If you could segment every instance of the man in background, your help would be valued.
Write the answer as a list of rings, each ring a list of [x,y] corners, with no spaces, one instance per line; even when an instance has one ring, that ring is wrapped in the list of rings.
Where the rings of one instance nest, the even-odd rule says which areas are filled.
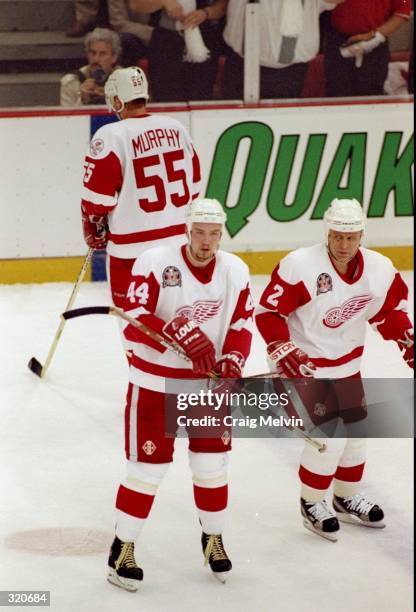
[[[61,106],[73,106],[99,104],[105,104],[104,85],[108,77],[116,67],[121,51],[121,42],[117,33],[105,28],[97,28],[85,36],[85,47],[88,64],[73,72],[67,74],[61,79],[60,102]]]

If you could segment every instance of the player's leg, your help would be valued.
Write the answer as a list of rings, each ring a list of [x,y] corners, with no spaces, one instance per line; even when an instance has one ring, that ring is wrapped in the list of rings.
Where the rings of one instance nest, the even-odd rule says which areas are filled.
[[[206,561],[210,566],[216,577],[224,583],[227,572],[231,571],[232,565],[225,551],[222,539],[226,516],[228,501],[228,475],[227,471],[228,461],[228,452],[231,448],[230,444],[231,438],[228,429],[221,437],[215,438],[190,438],[189,451],[189,462],[193,478],[193,487],[195,504],[202,528],[201,542]]]
[[[334,497],[333,504],[340,521],[360,524],[370,527],[384,527],[384,513],[378,505],[368,500],[360,493],[361,487],[361,482],[365,466],[366,452],[366,441],[365,443],[367,410],[365,394],[360,374],[359,372],[352,376],[333,382],[334,391],[337,396],[340,414],[344,422],[348,437],[345,448],[340,459],[334,479]]]
[[[165,394],[138,387],[130,383],[128,389],[125,416],[125,443],[127,462],[127,471],[125,480],[120,484],[116,499],[116,524],[115,537],[110,554],[108,580],[114,584],[128,590],[137,590],[144,573],[137,565],[134,554],[134,544],[139,537],[149,515],[159,486],[172,460],[174,439],[165,437]]]
[[[336,471],[334,479],[334,494],[333,505],[339,521],[363,525],[369,527],[381,528],[385,526],[383,510],[376,504],[368,499],[360,493],[361,487],[361,482],[365,466],[366,446],[366,441],[362,438],[349,438],[347,442]]]
[[[107,277],[111,293],[111,297],[114,305],[121,309],[125,309],[125,302],[131,276],[131,272],[135,259],[122,259],[109,255],[106,262],[107,272]],[[124,329],[128,324],[119,317],[118,320],[123,346],[129,361],[130,361],[133,344],[125,339],[123,333]]]
[[[304,526],[308,529],[329,540],[336,541],[335,533],[339,530],[338,520],[328,504],[326,498],[336,472],[339,459],[345,444],[345,439],[339,438],[315,438],[321,443],[326,445],[326,452],[320,453],[317,448],[306,442],[301,458],[299,473],[301,484],[301,511],[303,518]]]

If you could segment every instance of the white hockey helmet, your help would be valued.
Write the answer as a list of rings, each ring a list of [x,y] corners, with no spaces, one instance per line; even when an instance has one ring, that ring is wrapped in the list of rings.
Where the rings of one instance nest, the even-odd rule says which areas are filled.
[[[364,230],[366,218],[362,207],[356,199],[334,199],[324,214],[325,233],[327,238],[330,230],[347,233],[359,232]]]
[[[186,215],[186,223],[188,231],[190,232],[193,223],[206,223],[221,224],[221,229],[223,229],[227,218],[223,208],[219,201],[215,199],[202,198],[196,200],[189,205]]]
[[[147,78],[143,70],[136,66],[125,68],[120,68],[113,71],[108,78],[104,87],[106,101],[110,109],[115,110],[114,105],[114,99],[116,95],[124,105],[126,103],[136,99],[143,99],[147,101],[149,99]]]

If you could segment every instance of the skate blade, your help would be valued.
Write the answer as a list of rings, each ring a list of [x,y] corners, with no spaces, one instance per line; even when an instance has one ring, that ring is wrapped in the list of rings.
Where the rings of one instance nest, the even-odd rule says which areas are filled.
[[[136,592],[141,584],[141,581],[134,580],[128,579],[124,579],[118,576],[114,569],[111,568],[107,576],[107,580],[112,584],[127,591],[132,592]]]
[[[327,532],[323,532],[314,528],[306,519],[302,522],[306,529],[307,529],[313,533],[323,538],[332,542],[337,542],[337,536],[334,534],[337,532],[331,533]]]
[[[380,529],[386,526],[383,520],[375,522],[368,522],[362,520],[357,516],[344,513],[336,512],[337,517],[340,522],[352,524],[369,528],[376,528]]]
[[[228,570],[227,572],[212,572],[213,576],[221,583],[224,584],[226,583],[227,575],[229,574]]]

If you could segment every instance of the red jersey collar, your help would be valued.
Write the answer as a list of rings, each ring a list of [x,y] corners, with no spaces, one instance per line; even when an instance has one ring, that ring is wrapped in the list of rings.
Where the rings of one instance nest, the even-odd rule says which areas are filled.
[[[348,264],[347,270],[345,274],[340,273],[336,267],[334,260],[330,253],[328,248],[328,255],[332,265],[334,269],[340,278],[346,283],[351,285],[358,281],[361,277],[363,273],[364,269],[364,263],[363,256],[359,248],[356,254]]]
[[[181,246],[181,252],[184,260],[187,266],[193,275],[197,280],[203,284],[209,283],[212,279],[216,263],[216,257],[213,258],[207,265],[203,267],[193,265],[189,259],[186,250],[187,246],[186,244]]]

